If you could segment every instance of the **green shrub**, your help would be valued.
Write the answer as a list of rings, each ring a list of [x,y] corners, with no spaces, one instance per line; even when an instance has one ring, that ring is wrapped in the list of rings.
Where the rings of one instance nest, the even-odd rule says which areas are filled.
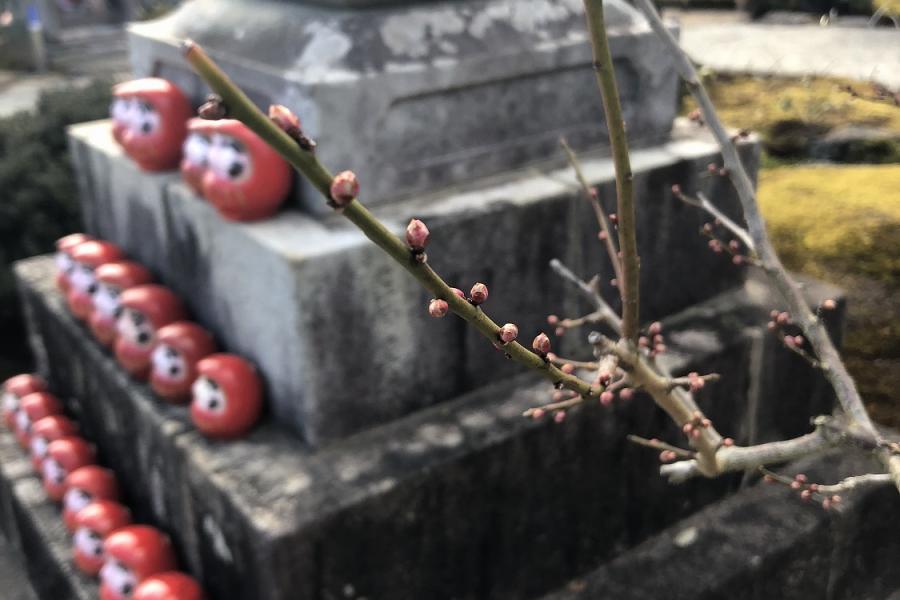
[[[0,120],[0,330],[3,347],[0,352],[14,362],[18,353],[25,352],[21,321],[12,272],[12,263],[22,258],[51,251],[56,238],[80,229],[79,210],[76,185],[68,154],[66,128],[69,124],[101,118],[107,114],[110,97],[110,85],[106,82],[96,82],[86,87],[62,89],[42,95],[34,112],[17,114]]]

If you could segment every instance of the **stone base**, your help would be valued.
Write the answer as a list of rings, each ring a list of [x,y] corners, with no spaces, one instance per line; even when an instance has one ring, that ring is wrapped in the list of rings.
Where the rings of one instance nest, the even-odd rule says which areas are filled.
[[[896,568],[896,558],[900,553],[900,498],[892,485],[865,488],[843,495],[842,511],[825,511],[816,503],[802,503],[796,493],[782,487],[760,484],[704,509],[664,531],[598,569],[575,580],[543,600],[644,600],[651,598],[686,600],[726,598],[736,600],[835,598],[859,600],[896,599],[900,586],[900,573]],[[782,470],[786,474],[806,473],[813,482],[832,483],[851,475],[881,471],[881,464],[861,455],[832,453],[824,457],[797,461]]]
[[[626,433],[677,440],[680,432],[644,397],[606,409],[594,404],[574,413],[561,425],[521,418],[522,411],[549,398],[550,387],[527,376],[502,382],[313,451],[267,420],[245,439],[228,443],[210,442],[191,429],[185,408],[160,404],[145,385],[135,384],[68,314],[52,283],[52,260],[46,256],[17,264],[22,299],[43,372],[100,451],[100,460],[117,471],[137,519],[162,525],[175,539],[184,567],[202,579],[213,600],[286,600],[298,598],[342,598],[350,590],[358,597],[410,600],[533,598],[633,545],[736,488],[739,476],[672,487],[658,476],[656,454],[626,443]],[[665,322],[671,351],[666,358],[677,374],[703,368],[721,373],[724,380],[704,390],[699,403],[722,431],[744,443],[766,438],[790,424],[772,422],[773,405],[806,417],[828,411],[831,403],[819,379],[794,355],[779,347],[763,329],[771,294],[752,281],[745,287],[719,296]],[[808,284],[811,304],[839,295],[834,289]],[[786,436],[809,430],[803,422]]]
[[[203,45],[225,70],[264,110],[271,102],[288,106],[300,115],[307,133],[318,141],[318,155],[335,171],[351,169],[361,178],[368,204],[376,204],[481,176],[503,172],[551,157],[559,159],[558,136],[565,134],[577,148],[608,146],[600,96],[591,69],[591,54],[581,0],[462,0],[440,3],[398,3],[364,10],[316,7],[307,3],[248,0],[193,0],[161,20],[130,25],[132,62],[135,76],[161,76],[174,81],[199,104],[207,89],[182,58],[179,43],[189,37]],[[669,53],[651,31],[643,16],[622,0],[606,0],[611,51],[619,78],[625,116],[633,145],[646,147],[666,140],[676,111],[678,83]],[[314,212],[328,212],[313,189],[304,186],[299,195],[304,207]]]
[[[268,221],[240,225],[223,221],[208,203],[191,193],[174,174],[146,174],[136,169],[110,137],[108,121],[72,127],[71,140],[87,232],[119,244],[185,298],[197,321],[212,330],[224,347],[254,360],[265,376],[273,415],[312,444],[323,443],[438,403],[519,371],[459,319],[434,320],[427,316],[428,294],[347,221],[335,215],[319,220],[289,210]],[[499,322],[514,321],[528,340],[545,328],[548,312],[573,315],[587,310],[585,303],[547,267],[551,258],[560,258],[577,273],[607,282],[614,276],[597,236],[592,209],[581,195],[570,169],[520,172],[508,180],[480,181],[466,189],[426,196],[375,211],[393,231],[402,232],[411,216],[423,219],[432,230],[429,261],[451,284],[467,291],[477,280],[488,284],[491,294],[487,309]],[[706,217],[671,197],[671,184],[678,182],[686,189],[705,189],[727,213],[735,214],[738,202],[725,178],[701,179],[708,163],[719,159],[716,147],[685,124],[685,132],[664,146],[633,152],[642,271],[642,315],[649,320],[674,313],[741,283],[744,270],[733,266],[727,256],[711,254],[698,230]],[[584,157],[585,176],[598,185],[607,210],[614,211],[613,165],[609,159]],[[752,143],[742,146],[747,163],[755,167],[757,146]],[[572,352],[584,352],[586,344],[563,341]],[[614,303],[617,291],[604,284],[604,295]]]

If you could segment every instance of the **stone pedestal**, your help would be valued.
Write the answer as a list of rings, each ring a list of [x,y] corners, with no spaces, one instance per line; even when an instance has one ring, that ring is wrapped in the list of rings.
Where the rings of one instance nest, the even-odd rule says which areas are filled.
[[[208,203],[191,193],[174,174],[141,173],[111,140],[107,121],[72,127],[71,140],[87,232],[121,245],[187,301],[195,319],[212,330],[227,349],[245,355],[259,366],[268,385],[269,405],[276,419],[316,445],[455,397],[483,384],[521,372],[459,319],[434,320],[427,316],[428,293],[337,214],[322,220],[292,210],[257,224],[225,223]],[[596,235],[593,212],[567,169],[521,171],[513,181],[479,181],[468,189],[443,192],[377,208],[376,214],[400,234],[411,217],[423,219],[433,231],[428,260],[453,285],[468,290],[475,281],[485,282],[492,292],[486,309],[500,322],[516,321],[525,340],[546,328],[547,313],[578,314],[588,308],[547,266],[551,258],[559,258],[577,273],[608,281],[614,276]],[[633,153],[643,285],[643,314],[647,320],[669,315],[741,282],[745,269],[733,267],[728,257],[711,253],[699,231],[705,215],[670,196],[673,181],[688,189],[707,189],[725,211],[734,214],[738,204],[727,181],[700,179],[708,163],[719,160],[716,147],[689,129],[664,145]],[[586,176],[599,186],[607,210],[615,210],[612,160],[587,155],[584,162]],[[749,165],[756,165],[756,145],[750,142],[742,148]],[[572,352],[585,352],[583,339],[565,339]],[[616,290],[604,284],[604,295],[615,304]]]
[[[175,81],[199,104],[207,89],[180,56],[179,42],[187,37],[199,42],[260,107],[283,103],[300,115],[307,133],[317,140],[320,159],[335,172],[350,168],[360,177],[366,203],[376,204],[553,158],[561,159],[558,137],[565,134],[576,148],[608,147],[603,110],[591,69],[591,55],[581,0],[466,0],[385,6],[387,2],[364,2],[379,5],[359,11],[360,2],[324,1],[325,7],[301,3],[236,0],[192,0],[161,20],[130,25],[132,65],[136,76],[160,76]],[[609,34],[629,135],[634,147],[647,147],[666,140],[677,106],[677,77],[667,51],[651,32],[644,18],[623,0],[607,0]],[[328,210],[315,192],[301,185],[298,196],[303,206],[316,213]]]
[[[626,442],[627,433],[678,440],[678,429],[644,396],[607,409],[594,402],[573,413],[562,425],[521,418],[522,411],[548,398],[548,384],[528,376],[508,380],[313,450],[268,420],[245,439],[225,443],[206,440],[190,427],[186,408],[159,402],[145,385],[136,384],[69,314],[53,283],[51,257],[23,261],[17,267],[22,299],[43,373],[100,452],[99,459],[116,471],[137,520],[160,525],[174,537],[183,567],[202,580],[212,600],[286,600],[355,597],[415,600],[535,598],[729,492],[739,484],[739,476],[672,486],[658,476],[657,454]],[[817,375],[788,350],[775,351],[770,365],[757,360],[771,342],[764,326],[772,292],[754,281],[682,311],[664,322],[671,349],[665,360],[677,375],[702,368],[722,373],[722,380],[699,394],[700,405],[722,431],[744,444],[769,436],[774,426],[766,407],[776,404],[808,415],[828,411],[831,403]],[[35,477],[28,475],[27,461],[8,459],[4,449],[15,446],[6,433],[0,435],[0,500],[5,530],[19,528],[21,547],[39,546],[50,559],[44,579],[79,588],[53,524],[57,511],[41,498]],[[835,289],[807,283],[811,305],[840,295]],[[796,435],[809,430],[805,424],[784,434]],[[761,368],[771,370],[771,378],[761,379]],[[789,381],[796,396],[784,394]]]

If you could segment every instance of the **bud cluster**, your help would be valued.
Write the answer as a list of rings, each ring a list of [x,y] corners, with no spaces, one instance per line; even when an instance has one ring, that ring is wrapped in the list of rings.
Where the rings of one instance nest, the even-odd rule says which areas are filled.
[[[665,353],[667,350],[663,333],[663,327],[661,323],[657,321],[652,323],[638,338],[638,344],[639,348],[646,351],[651,357],[656,355]]]
[[[781,479],[769,474],[765,475],[764,481],[768,483],[782,483],[798,493],[802,501],[808,502],[812,500],[821,498],[821,504],[823,509],[827,510],[834,507],[842,502],[841,496],[837,495],[821,494],[818,484],[808,482],[807,475],[800,473],[794,476],[793,480]]]
[[[303,132],[300,120],[290,109],[283,105],[270,105],[268,115],[271,120],[283,131],[290,137],[304,150],[311,152],[315,150],[316,144],[313,140],[307,137]]]
[[[712,424],[710,420],[702,415],[701,411],[695,411],[691,420],[685,423],[682,427],[682,431],[688,436],[694,439],[699,438],[703,429],[708,429]]]

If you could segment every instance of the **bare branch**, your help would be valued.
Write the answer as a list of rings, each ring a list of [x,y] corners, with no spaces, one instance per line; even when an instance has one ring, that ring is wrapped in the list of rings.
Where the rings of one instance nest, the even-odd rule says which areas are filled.
[[[620,334],[622,330],[622,321],[616,313],[606,302],[599,293],[597,286],[583,281],[579,278],[558,259],[552,259],[549,266],[561,277],[572,284],[579,289],[586,298],[595,306],[603,321],[612,328],[615,333]]]

